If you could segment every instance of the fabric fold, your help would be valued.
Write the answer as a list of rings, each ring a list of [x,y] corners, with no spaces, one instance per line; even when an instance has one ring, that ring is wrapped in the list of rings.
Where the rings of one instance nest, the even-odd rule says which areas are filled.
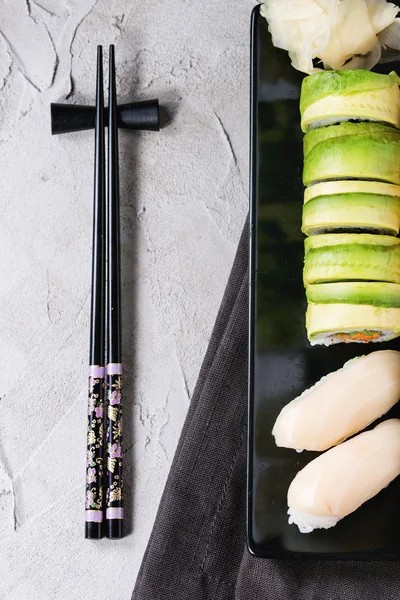
[[[246,222],[233,267],[174,458],[153,529],[132,596],[132,600],[360,600],[398,600],[400,596],[400,566],[396,563],[368,562],[342,562],[256,559],[247,552],[245,545],[247,383],[248,317],[248,264],[249,228]]]

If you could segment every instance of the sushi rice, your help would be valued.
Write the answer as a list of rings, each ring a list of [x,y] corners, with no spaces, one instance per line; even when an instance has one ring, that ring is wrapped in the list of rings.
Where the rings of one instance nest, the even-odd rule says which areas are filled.
[[[287,523],[297,525],[301,533],[311,533],[315,529],[328,529],[334,527],[342,517],[330,516],[318,516],[299,511],[289,508],[288,511],[289,518]]]

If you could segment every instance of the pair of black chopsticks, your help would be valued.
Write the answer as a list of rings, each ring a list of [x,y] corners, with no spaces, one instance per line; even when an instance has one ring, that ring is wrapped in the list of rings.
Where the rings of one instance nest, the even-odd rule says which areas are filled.
[[[91,319],[87,442],[85,538],[98,539],[105,535],[110,538],[123,538],[123,521],[124,517],[122,472],[123,462],[122,446],[121,345],[120,256],[120,217],[118,141],[115,60],[114,46],[110,45],[109,53],[108,162],[108,191],[106,200],[105,131],[105,117],[103,83],[103,63],[102,46],[97,47],[97,71],[96,94],[93,239]]]

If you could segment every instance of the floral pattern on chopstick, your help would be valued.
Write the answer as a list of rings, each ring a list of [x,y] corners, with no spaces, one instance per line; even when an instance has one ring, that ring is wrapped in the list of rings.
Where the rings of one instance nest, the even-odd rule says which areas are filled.
[[[106,508],[123,507],[123,482],[122,478],[123,460],[122,435],[122,410],[121,375],[107,375],[107,411],[106,452],[107,458],[106,462],[107,470]]]
[[[85,508],[88,510],[103,510],[103,455],[104,433],[104,378],[89,377],[88,398],[88,419],[87,442],[86,465],[86,495]]]

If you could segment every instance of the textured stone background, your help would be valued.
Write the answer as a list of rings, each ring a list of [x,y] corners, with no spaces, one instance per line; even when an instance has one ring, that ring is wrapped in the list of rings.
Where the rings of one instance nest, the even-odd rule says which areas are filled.
[[[0,207],[0,597],[9,600],[129,599],[234,256],[235,249],[247,211],[249,19],[254,0],[0,0]],[[93,132],[54,137],[50,136],[49,102],[94,103],[96,44],[116,44],[119,101],[157,97],[168,110],[170,123],[159,133],[120,133],[123,266],[125,394],[126,500],[130,533],[123,541],[84,541],[84,474],[91,242]]]

